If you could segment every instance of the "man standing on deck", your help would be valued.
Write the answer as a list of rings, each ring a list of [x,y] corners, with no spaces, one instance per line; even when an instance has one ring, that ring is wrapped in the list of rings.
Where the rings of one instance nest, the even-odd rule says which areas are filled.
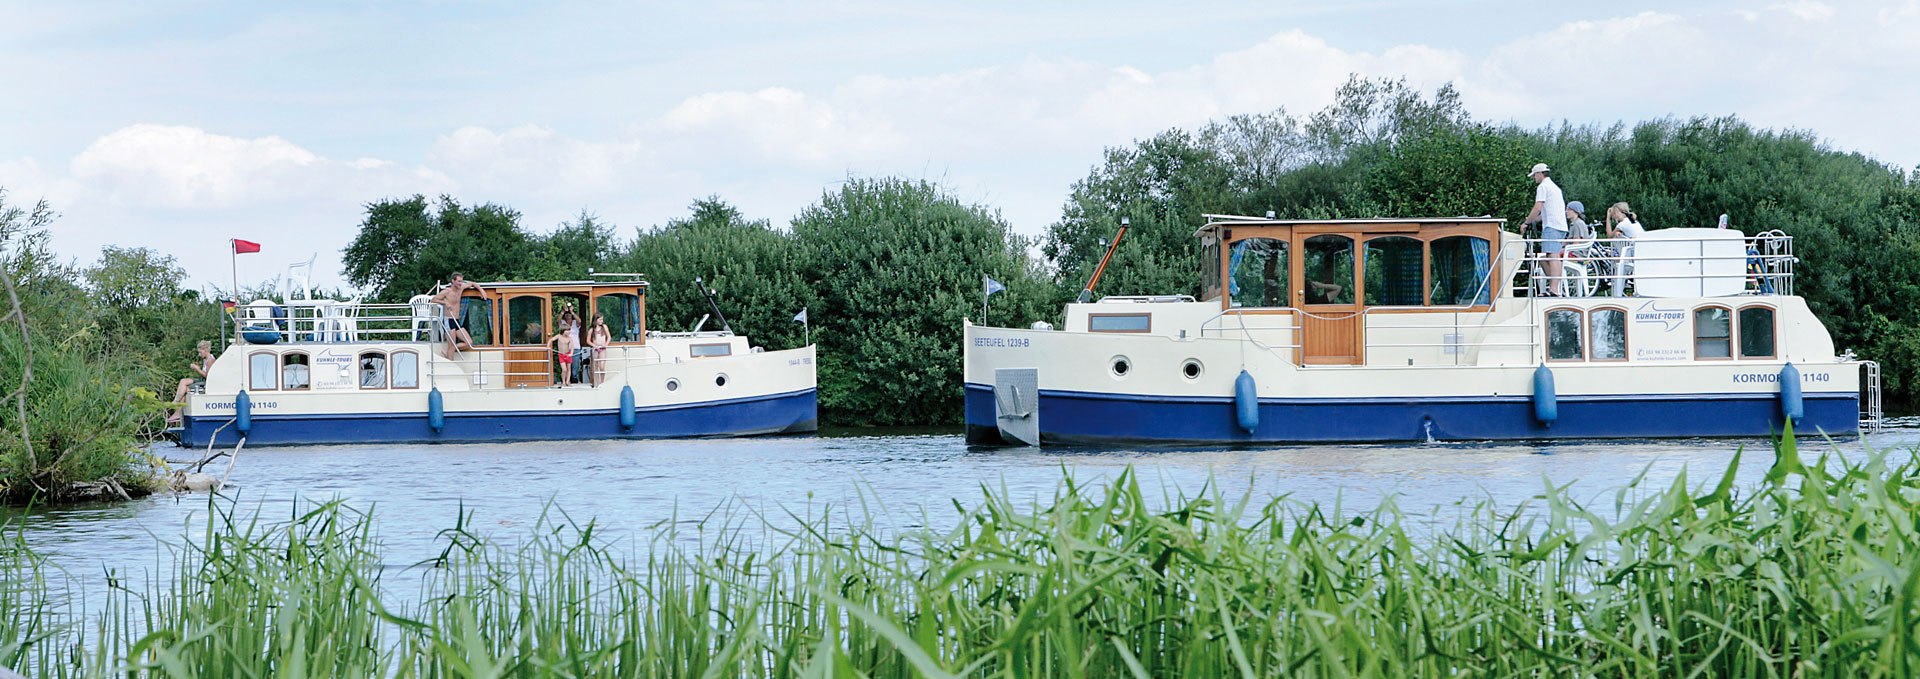
[[[1544,258],[1545,275],[1549,282],[1549,295],[1564,295],[1561,258],[1565,240],[1568,234],[1567,208],[1562,190],[1547,176],[1551,169],[1544,163],[1537,163],[1531,169],[1530,176],[1537,184],[1535,203],[1524,223],[1539,222],[1542,226],[1540,251]]]
[[[478,288],[477,284],[465,281],[462,273],[456,272],[451,275],[451,282],[442,290],[433,297],[432,301],[441,307],[446,331],[446,358],[453,360],[457,351],[472,349],[472,338],[460,318],[460,302],[465,289]]]

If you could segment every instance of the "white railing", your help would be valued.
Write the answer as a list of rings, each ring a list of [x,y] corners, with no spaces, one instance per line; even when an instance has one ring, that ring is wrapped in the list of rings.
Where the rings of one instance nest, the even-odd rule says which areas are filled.
[[[1625,296],[1628,283],[1634,285],[1635,296],[1691,296],[1695,295],[1645,294],[1648,290],[1675,288],[1701,290],[1700,296],[1723,296],[1729,294],[1770,295],[1793,295],[1794,266],[1799,262],[1793,251],[1792,237],[1777,230],[1741,237],[1664,238],[1563,240],[1559,275],[1549,273],[1549,264],[1557,260],[1541,252],[1545,239],[1517,239],[1526,249],[1519,266],[1511,273],[1515,290],[1528,289],[1533,296],[1597,297],[1604,286],[1612,296]],[[1526,276],[1528,285],[1521,285],[1521,276]]]
[[[484,347],[474,351],[503,354],[498,358],[483,358],[476,369],[466,374],[467,378],[473,380],[472,387],[477,390],[522,389],[533,386],[546,387],[562,384],[558,360],[559,353],[549,346],[532,345],[515,347]],[[579,377],[584,370],[593,374],[597,380],[604,374],[604,381],[626,383],[625,370],[635,365],[653,365],[670,362],[656,347],[645,345],[613,345],[606,348],[599,358],[592,358],[591,348],[587,348],[587,362],[574,362],[572,376]],[[541,358],[507,358],[505,352],[542,352]],[[499,372],[487,372],[486,368],[496,362],[505,369]],[[698,360],[679,356],[683,360]],[[591,383],[581,380],[583,386]]]
[[[436,304],[369,304],[324,300],[295,300],[287,304],[255,303],[238,307],[234,321],[241,341],[256,344],[281,344],[444,341],[445,325],[440,306]]]

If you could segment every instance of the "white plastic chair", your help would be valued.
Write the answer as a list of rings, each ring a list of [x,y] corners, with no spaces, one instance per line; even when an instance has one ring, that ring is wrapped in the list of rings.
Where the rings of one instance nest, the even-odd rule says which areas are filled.
[[[433,302],[431,295],[419,294],[408,299],[412,321],[411,326],[414,341],[438,341],[443,330],[439,305]]]

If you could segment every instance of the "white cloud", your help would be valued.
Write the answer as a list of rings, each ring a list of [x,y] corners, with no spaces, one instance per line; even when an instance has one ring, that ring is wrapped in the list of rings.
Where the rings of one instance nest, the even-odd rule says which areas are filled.
[[[223,209],[246,205],[274,203],[297,197],[327,196],[340,191],[360,191],[436,185],[443,181],[432,172],[405,173],[393,164],[368,158],[344,163],[329,160],[275,135],[250,139],[210,133],[194,127],[136,123],[96,139],[69,163],[69,177],[95,198],[118,204],[181,209]]]
[[[1192,127],[1225,115],[1286,109],[1300,116],[1324,107],[1347,76],[1403,77],[1424,90],[1453,81],[1477,118],[1529,125],[1735,114],[1761,125],[1815,129],[1842,146],[1910,165],[1920,157],[1905,117],[1920,104],[1920,90],[1900,86],[1920,64],[1920,0],[1895,5],[1790,2],[1750,11],[1664,11],[1569,22],[1471,51],[1414,42],[1366,50],[1347,48],[1301,30],[1280,30],[1261,40],[1185,64],[1159,67],[1057,56],[913,75],[877,71],[799,83],[700,92],[619,117],[554,108],[531,123],[480,124],[466,112],[429,126],[430,146],[419,158],[334,160],[299,144],[301,135],[238,137],[187,127],[140,124],[115,130],[80,151],[64,168],[29,156],[0,162],[0,182],[16,195],[41,191],[86,230],[145,218],[152,207],[227,225],[245,221],[301,224],[299,247],[334,252],[351,238],[361,203],[393,195],[450,192],[467,201],[496,201],[522,210],[531,229],[546,229],[585,206],[619,225],[651,225],[679,215],[691,199],[716,193],[754,214],[781,222],[848,175],[902,174],[952,182],[964,197],[1002,207],[1018,229],[1033,234],[1053,220],[1070,184],[1101,158],[1099,151],[1173,127]]]

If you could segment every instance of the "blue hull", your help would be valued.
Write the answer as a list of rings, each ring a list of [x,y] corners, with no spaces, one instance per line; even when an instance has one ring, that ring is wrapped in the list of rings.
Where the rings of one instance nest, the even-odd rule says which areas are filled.
[[[456,443],[545,440],[635,439],[734,436],[814,432],[817,428],[817,391],[809,389],[760,397],[637,409],[634,427],[622,428],[618,409],[574,411],[446,412],[443,430],[435,433],[429,425],[427,412],[338,415],[278,415],[254,413],[247,446],[373,443]],[[197,447],[210,445],[231,446],[240,441],[229,417],[187,417],[180,439],[183,445]]]
[[[1436,440],[1500,440],[1765,436],[1782,430],[1781,404],[1776,396],[1747,394],[1701,394],[1678,396],[1593,397],[1563,396],[1558,399],[1558,418],[1550,427],[1540,424],[1528,397],[1316,399],[1259,399],[1258,427],[1252,434],[1240,429],[1232,397],[1146,397],[1116,394],[1041,390],[1038,411],[1042,443],[1196,443],[1390,442]],[[1858,395],[1850,393],[1806,393],[1804,416],[1795,427],[1800,433],[1854,434],[1858,425]],[[998,443],[991,385],[967,384],[965,403],[968,437],[971,442]]]

